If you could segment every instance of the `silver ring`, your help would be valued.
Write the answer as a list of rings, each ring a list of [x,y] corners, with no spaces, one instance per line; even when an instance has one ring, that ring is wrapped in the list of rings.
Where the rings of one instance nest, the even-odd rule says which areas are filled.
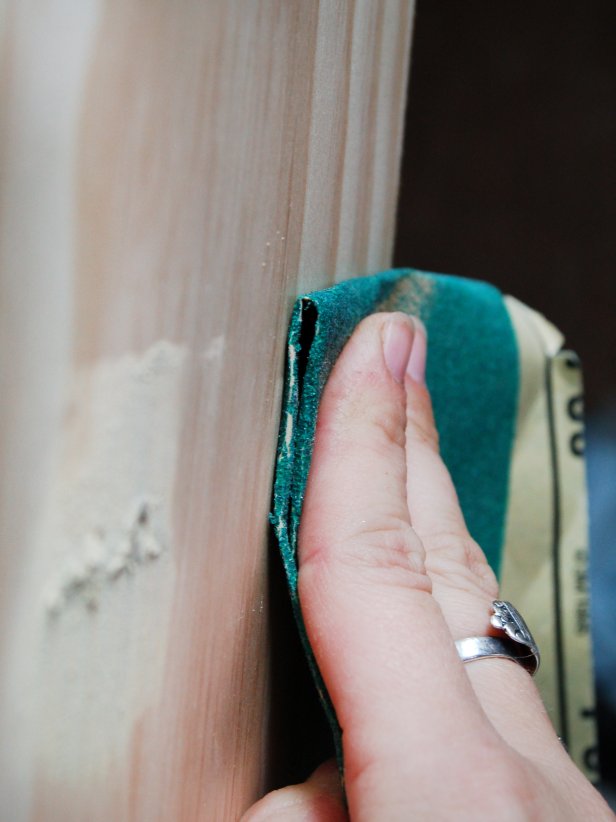
[[[487,657],[498,657],[510,659],[522,665],[532,676],[537,672],[540,662],[540,653],[531,633],[520,614],[511,603],[504,601],[493,601],[493,613],[490,620],[492,626],[502,632],[500,636],[469,637],[456,641],[456,647],[462,662],[466,662]]]

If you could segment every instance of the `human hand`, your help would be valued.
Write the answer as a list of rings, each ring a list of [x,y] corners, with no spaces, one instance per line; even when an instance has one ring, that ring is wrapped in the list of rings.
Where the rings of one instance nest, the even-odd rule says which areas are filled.
[[[440,458],[430,399],[424,380],[426,341],[424,326],[402,314],[375,314],[361,322],[337,361],[323,393],[299,536],[299,593],[306,630],[343,732],[346,810],[335,763],[326,763],[305,783],[270,793],[248,811],[243,822],[267,820],[395,820],[399,819],[514,820],[613,819],[608,806],[571,761],[554,732],[532,678],[520,665],[506,659],[486,658],[464,665],[456,654],[455,639],[492,634],[489,619],[499,588],[480,548],[469,536],[448,471]]]

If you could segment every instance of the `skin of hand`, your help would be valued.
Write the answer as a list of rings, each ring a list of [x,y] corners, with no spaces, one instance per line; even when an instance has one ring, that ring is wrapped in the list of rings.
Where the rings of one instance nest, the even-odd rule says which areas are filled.
[[[299,594],[308,635],[343,731],[346,801],[334,762],[325,763],[304,783],[275,791],[247,811],[242,822],[370,820],[601,820],[614,818],[606,803],[571,761],[553,730],[532,678],[520,665],[505,659],[486,659],[461,664],[453,641],[468,636],[494,634],[490,624],[491,602],[498,597],[497,583],[483,553],[467,531],[450,476],[440,456],[430,397],[425,384],[426,330],[419,321],[400,313],[371,315],[358,326],[335,365],[322,398],[299,536]]]

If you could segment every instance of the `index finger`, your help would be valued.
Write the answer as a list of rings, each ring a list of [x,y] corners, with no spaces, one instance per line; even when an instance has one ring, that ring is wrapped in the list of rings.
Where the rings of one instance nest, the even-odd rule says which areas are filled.
[[[313,458],[306,492],[300,534],[299,594],[308,636],[342,728],[346,783],[351,810],[360,797],[364,814],[367,802],[382,814],[387,807],[397,806],[411,790],[416,795],[437,790],[442,801],[462,790],[455,773],[462,773],[459,763],[494,749],[497,737],[480,706],[457,655],[451,633],[434,598],[425,568],[422,544],[411,527],[406,496],[405,424],[406,420],[405,370],[413,340],[413,324],[407,316],[376,314],[362,322],[340,356],[326,386],[319,410]],[[446,785],[441,778],[443,767],[449,771]]]

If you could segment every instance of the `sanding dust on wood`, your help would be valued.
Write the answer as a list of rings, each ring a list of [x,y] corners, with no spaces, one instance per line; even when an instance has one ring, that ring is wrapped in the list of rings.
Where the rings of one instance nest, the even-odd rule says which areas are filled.
[[[145,568],[171,549],[171,478],[174,474],[181,402],[182,374],[185,352],[179,347],[162,340],[140,356],[128,355],[113,361],[104,361],[76,376],[72,405],[80,410],[78,418],[69,410],[66,422],[64,450],[61,461],[63,472],[57,487],[58,496],[47,531],[53,563],[44,587],[43,600],[48,616],[57,618],[64,609],[78,604],[94,611],[100,606],[103,592]]]

